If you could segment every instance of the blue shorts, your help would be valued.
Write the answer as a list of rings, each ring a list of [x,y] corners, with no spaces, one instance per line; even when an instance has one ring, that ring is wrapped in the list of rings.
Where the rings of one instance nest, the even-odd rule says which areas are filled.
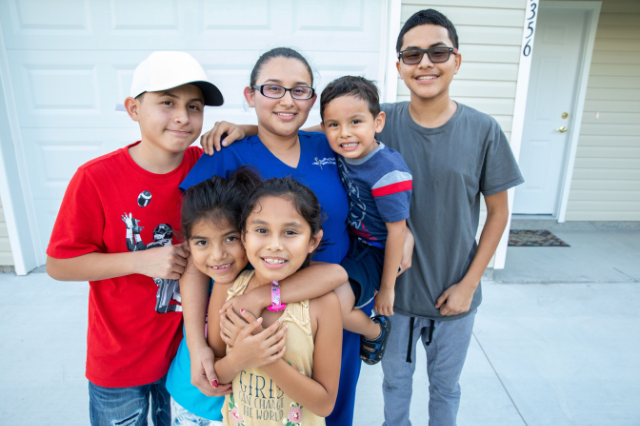
[[[351,287],[355,297],[355,303],[354,307],[358,309],[368,304],[372,300],[379,289],[384,265],[384,249],[369,245],[357,237],[351,237],[351,249],[341,264],[348,274]]]

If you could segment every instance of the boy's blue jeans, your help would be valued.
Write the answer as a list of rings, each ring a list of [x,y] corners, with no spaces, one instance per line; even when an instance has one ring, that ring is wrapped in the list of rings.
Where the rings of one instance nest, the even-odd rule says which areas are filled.
[[[166,376],[159,380],[146,385],[122,388],[109,388],[98,386],[89,381],[90,415],[91,426],[147,426],[147,419],[151,400],[151,416],[154,426],[171,426],[170,396],[165,386]]]
[[[459,380],[470,343],[476,310],[463,318],[450,321],[437,321],[416,317],[412,321],[411,317],[398,314],[389,317],[392,327],[382,365],[384,374],[383,385],[385,426],[411,426],[409,418],[416,353],[417,340],[421,339],[427,355],[427,371],[429,379],[429,426],[455,426],[461,394]],[[417,423],[424,424],[424,419],[420,419]]]

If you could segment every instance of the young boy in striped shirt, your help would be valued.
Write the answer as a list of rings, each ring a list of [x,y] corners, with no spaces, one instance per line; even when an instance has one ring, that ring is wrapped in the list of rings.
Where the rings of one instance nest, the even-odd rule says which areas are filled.
[[[411,172],[400,154],[374,138],[384,128],[385,114],[380,108],[377,88],[372,82],[361,77],[345,76],[330,83],[323,91],[321,97],[322,125],[332,149],[336,152],[339,172],[350,201],[348,222],[351,239],[351,250],[342,263],[349,276],[349,281],[336,290],[342,306],[343,325],[345,329],[361,335],[361,357],[365,363],[372,365],[378,363],[384,354],[390,330],[388,315],[393,315],[395,281],[400,267],[406,233],[406,220],[409,216],[412,181]],[[374,300],[377,315],[372,318],[359,309]]]

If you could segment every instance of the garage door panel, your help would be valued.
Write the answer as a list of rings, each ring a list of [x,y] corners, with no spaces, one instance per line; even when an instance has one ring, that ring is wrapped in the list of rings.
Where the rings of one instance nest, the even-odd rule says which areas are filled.
[[[32,0],[9,0],[0,2],[0,13],[3,17],[2,21],[3,25],[9,25],[11,32],[15,37],[9,39],[15,39],[25,36],[44,36],[55,35],[78,36],[91,34],[91,17],[89,0],[58,0],[54,1]]]
[[[21,67],[22,80],[26,96],[22,98],[19,107],[26,114],[32,115],[71,114],[76,115],[99,114],[100,110],[96,67],[91,65],[81,66],[58,66],[51,64],[43,65],[28,65]]]
[[[24,129],[22,133],[23,143],[26,154],[27,167],[30,171],[30,183],[34,199],[53,199],[62,198],[68,183],[79,166],[95,158],[131,143],[139,139],[139,130],[113,129],[102,129],[98,131],[88,132],[83,129]]]
[[[357,50],[363,52],[378,52],[380,33],[381,2],[366,2],[362,0],[327,0],[320,2],[311,0],[263,1],[254,14],[253,1],[241,0],[230,6],[219,1],[213,2],[200,2],[201,13],[196,14],[201,17],[197,25],[198,33],[191,46],[196,49],[237,50],[256,50],[263,51],[279,46],[304,47],[306,51],[320,50],[343,51]],[[232,14],[227,12],[220,14],[227,19],[211,19],[212,11],[230,7],[244,11]],[[252,10],[252,25],[245,20],[246,10]]]
[[[109,25],[108,33],[112,36],[133,36],[137,35],[150,36],[149,32],[157,36],[181,35],[182,31],[183,11],[178,0],[109,0],[106,5],[106,14],[111,18],[107,21]]]
[[[308,50],[355,51],[378,52],[382,1],[357,0],[238,0],[231,2],[224,0],[136,0],[67,0],[55,1],[33,0],[9,0],[0,2],[0,18],[5,34],[7,49],[105,50],[188,50],[209,49],[233,51],[238,50],[265,50],[278,46],[303,46]]]
[[[200,16],[201,28],[206,31],[233,30],[238,31],[242,30],[259,31],[272,31],[274,22],[274,15],[279,15],[283,10],[274,8],[273,0],[253,0],[237,1],[231,2],[227,0],[223,0],[205,1],[203,0],[198,2],[198,7],[201,12]]]

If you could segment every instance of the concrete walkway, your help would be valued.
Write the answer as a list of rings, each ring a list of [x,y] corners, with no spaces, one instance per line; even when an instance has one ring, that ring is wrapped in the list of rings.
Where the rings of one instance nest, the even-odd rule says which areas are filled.
[[[608,425],[627,426],[640,425],[640,286],[634,280],[597,283],[520,284],[483,282],[484,301],[478,312],[473,339],[461,381],[463,395],[459,416],[459,425],[521,426]],[[88,425],[87,381],[84,377],[88,287],[86,283],[57,283],[42,273],[33,273],[26,277],[0,274],[0,354],[0,424],[8,426],[35,425]],[[380,366],[363,366],[358,388],[355,425],[382,425],[383,403],[381,390],[382,374]],[[424,351],[419,349],[411,412],[414,425],[427,424],[428,381],[426,374]],[[637,259],[640,252],[632,246]]]

